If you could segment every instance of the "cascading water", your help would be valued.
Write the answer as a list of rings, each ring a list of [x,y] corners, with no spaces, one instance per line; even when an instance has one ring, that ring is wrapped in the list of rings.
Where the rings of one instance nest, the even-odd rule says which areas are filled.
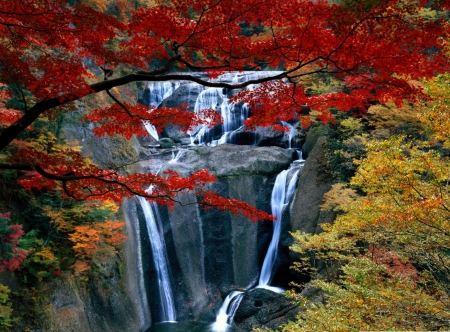
[[[234,104],[229,101],[228,95],[224,92],[222,88],[208,88],[200,93],[196,101],[194,112],[198,112],[205,109],[213,109],[219,112],[219,110],[223,120],[222,133],[222,137],[226,137],[231,132],[241,127],[246,119],[248,118],[249,108],[242,104]],[[208,128],[205,126],[201,126],[195,137],[199,144],[204,144],[208,138]],[[221,144],[222,140],[219,139],[215,144]]]
[[[167,81],[169,82],[147,82],[144,92],[144,96],[146,100],[146,104],[155,108],[159,106],[163,100],[172,94],[174,90],[175,90],[180,86],[180,82],[173,82]],[[159,140],[159,136],[156,129],[149,121],[145,121],[144,125],[149,134],[158,141]]]
[[[188,133],[191,138],[191,145],[208,143],[214,146],[220,144],[227,143],[231,133],[238,130],[243,126],[244,122],[249,116],[250,109],[245,104],[241,103],[234,104],[230,102],[231,91],[221,88],[202,87],[196,86],[201,90],[196,98],[194,112],[198,112],[205,109],[213,109],[220,113],[223,119],[222,132],[219,136],[210,137],[211,133],[206,125],[198,126]],[[169,97],[182,85],[187,85],[188,96],[186,95],[187,99],[191,99],[191,88],[192,84],[188,83],[168,82],[149,82],[146,86],[141,101],[150,106],[158,107],[164,99]],[[227,73],[220,76],[213,81],[220,82],[230,82],[235,84],[264,77],[275,76],[281,72],[277,72],[257,72]],[[159,138],[155,129],[148,121],[144,125],[151,136],[158,140]],[[246,88],[250,90],[255,86],[250,85]]]
[[[298,122],[292,125],[287,122],[282,121],[283,126],[287,127],[289,130],[289,131],[285,133],[286,140],[287,142],[288,148],[296,148],[297,146],[295,139],[296,139],[297,133],[297,128],[299,124]]]
[[[137,197],[143,210],[146,222],[152,250],[154,264],[157,274],[159,292],[161,309],[161,316],[160,321],[176,321],[176,315],[168,268],[168,263],[163,235],[161,231],[162,227],[161,221],[156,204],[157,203],[151,203],[141,197]]]
[[[215,332],[226,332],[228,329],[230,325],[228,323],[229,316],[232,314],[229,310],[230,303],[231,303],[233,299],[243,293],[244,292],[238,291],[233,291],[226,297],[216,317],[216,321],[211,325],[211,330]]]
[[[288,204],[295,190],[298,177],[298,175],[303,167],[304,161],[300,156],[300,159],[293,162],[288,170],[285,170],[278,174],[272,191],[271,200],[271,204],[272,214],[278,219],[274,222],[273,235],[269,247],[264,260],[257,287],[268,289],[281,294],[284,290],[278,287],[269,286],[272,277],[273,269],[277,254],[281,228],[282,215],[285,208]],[[233,317],[241,301],[243,292],[235,291],[230,293],[224,301],[216,317],[216,321],[211,327],[213,332],[225,332],[233,320]],[[232,302],[235,297],[236,301]]]
[[[278,245],[280,236],[282,217],[283,210],[287,205],[294,191],[299,172],[303,166],[302,160],[297,162],[294,162],[290,169],[283,171],[277,176],[271,197],[271,205],[272,213],[277,219],[274,224],[272,239],[265,257],[260,275],[258,287],[263,288],[268,288],[275,291],[280,292],[280,289],[268,286],[271,279],[278,249]],[[286,187],[288,176],[292,170],[293,173],[286,189]]]

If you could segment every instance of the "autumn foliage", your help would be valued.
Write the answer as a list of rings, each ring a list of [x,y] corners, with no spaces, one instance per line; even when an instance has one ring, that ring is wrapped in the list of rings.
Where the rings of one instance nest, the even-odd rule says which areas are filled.
[[[324,197],[323,209],[335,211],[338,215],[333,224],[322,224],[320,234],[294,233],[295,242],[291,249],[301,255],[302,259],[292,267],[301,273],[310,273],[315,278],[309,286],[320,290],[321,300],[313,303],[300,294],[290,291],[290,296],[298,301],[304,310],[295,322],[291,322],[282,327],[282,331],[349,331],[383,329],[399,329],[446,330],[450,318],[449,295],[450,276],[448,246],[450,240],[449,189],[448,182],[450,166],[448,154],[449,102],[448,73],[423,82],[426,91],[431,98],[415,104],[416,119],[408,123],[405,118],[395,119],[395,112],[386,112],[392,117],[377,117],[370,120],[372,130],[366,130],[363,144],[365,155],[354,162],[357,166],[356,171],[350,182],[335,184]],[[380,135],[381,126],[388,131],[402,125],[405,132],[408,125],[417,133],[417,122],[423,124],[417,136],[400,134],[384,137]],[[360,133],[357,128],[351,135],[355,138]],[[355,120],[346,120],[346,124],[352,123],[355,130]],[[337,155],[345,151],[334,151]]]
[[[337,126],[344,137],[337,152],[343,165],[354,171],[352,160],[366,153],[351,184],[354,189],[342,184],[329,193],[328,207],[341,214],[334,226],[328,226],[320,236],[296,235],[295,251],[315,254],[318,260],[340,264],[342,277],[338,285],[320,281],[316,285],[323,289],[333,307],[304,305],[312,326],[303,325],[304,330],[316,330],[322,321],[333,319],[336,329],[351,326],[354,330],[399,327],[401,321],[412,322],[406,328],[440,328],[440,322],[448,320],[448,309],[429,295],[434,292],[443,298],[449,298],[445,288],[448,277],[448,157],[448,91],[442,83],[448,83],[448,75],[439,76],[425,85],[417,82],[448,71],[448,27],[445,23],[449,1],[395,0],[332,1],[318,0],[173,0],[81,0],[0,0],[0,169],[4,178],[13,174],[22,187],[31,192],[61,192],[62,203],[40,207],[51,225],[50,232],[69,242],[74,258],[73,266],[80,274],[96,265],[96,260],[115,252],[124,239],[120,231],[123,225],[111,215],[95,218],[84,212],[136,195],[172,208],[180,195],[189,191],[201,198],[203,207],[221,209],[246,216],[253,221],[273,218],[247,204],[206,190],[215,177],[202,169],[184,178],[174,172],[159,174],[127,174],[118,168],[104,169],[82,154],[76,144],[67,144],[58,132],[60,118],[83,109],[83,121],[91,123],[98,137],[117,135],[130,139],[133,135],[148,136],[141,123],[150,121],[160,131],[168,125],[177,125],[185,133],[201,124],[213,126],[223,120],[213,109],[191,114],[185,104],[175,108],[149,108],[139,104],[129,91],[141,82],[186,81],[209,87],[232,89],[252,87],[234,94],[233,103],[246,103],[251,109],[251,117],[244,123],[248,130],[269,126],[276,130],[285,130],[280,121],[299,120],[304,129],[316,121]],[[25,262],[37,280],[61,273],[62,260],[58,256],[58,244],[29,236],[30,250]],[[8,225],[6,214],[0,217],[0,270],[16,270],[27,254],[16,246],[23,233],[19,225]],[[401,111],[404,119],[415,118],[415,112],[401,106],[406,101],[425,105],[420,119],[430,139],[425,142],[412,141],[406,136],[387,138],[400,121],[386,116]],[[400,275],[383,263],[387,256],[395,263],[420,265],[430,273],[415,279]],[[216,79],[225,72],[269,70],[267,76],[236,83]],[[362,119],[352,118],[339,122],[340,111],[347,111],[356,116],[367,115],[366,124],[377,129],[383,140],[370,140],[363,132]],[[350,199],[344,202],[331,199],[344,189]],[[396,302],[401,310],[399,314],[389,311]],[[340,319],[351,310],[352,321]],[[374,293],[363,293],[366,285],[373,287]],[[411,298],[417,305],[408,312]],[[80,205],[68,206],[74,202],[88,200]],[[425,320],[435,316],[436,325]],[[411,291],[420,284],[420,293]],[[349,146],[365,146],[353,150]]]
[[[237,88],[259,83],[255,88],[239,92],[233,102],[244,102],[251,106],[253,115],[245,122],[248,129],[272,125],[276,122],[299,118],[305,128],[315,119],[325,122],[334,121],[330,108],[342,110],[365,109],[369,102],[393,100],[399,105],[406,97],[413,100],[422,95],[421,88],[411,84],[411,79],[431,76],[448,68],[439,38],[444,33],[440,19],[430,20],[421,14],[425,4],[413,1],[369,1],[363,6],[352,6],[345,2],[340,5],[324,1],[233,1],[229,0],[136,2],[135,12],[124,10],[128,6],[126,1],[85,1],[72,5],[63,0],[45,1],[26,0],[18,2],[0,1],[0,52],[7,56],[2,57],[0,79],[3,104],[0,114],[4,128],[0,134],[0,146],[6,157],[0,168],[26,171],[20,181],[27,189],[36,188],[62,189],[66,197],[77,199],[114,199],[118,201],[131,195],[140,195],[163,204],[172,204],[179,193],[201,187],[214,179],[202,171],[185,180],[173,175],[168,177],[145,174],[122,175],[115,170],[104,170],[86,161],[79,152],[67,148],[49,149],[44,145],[20,139],[20,134],[40,117],[47,116],[53,122],[61,112],[71,112],[73,101],[83,99],[88,95],[109,92],[113,88],[119,92],[108,107],[86,110],[85,121],[99,123],[94,132],[99,136],[118,134],[128,138],[133,134],[148,135],[142,128],[142,121],[151,121],[160,130],[169,124],[178,124],[184,132],[202,123],[213,125],[222,119],[211,110],[190,114],[185,107],[174,109],[148,109],[133,102],[120,101],[120,89],[124,85],[139,81],[183,80],[213,87]],[[214,81],[220,74],[230,71],[252,70],[257,71],[266,68],[279,69],[272,75],[240,83]],[[309,81],[331,79],[341,82],[338,90],[314,94],[306,88]],[[207,204],[232,207],[232,202],[218,202],[209,197]],[[197,76],[192,72],[207,72],[210,80]],[[154,188],[151,194],[144,192],[149,187]]]
[[[27,254],[25,250],[18,248],[18,241],[24,234],[23,230],[21,225],[8,225],[9,217],[9,213],[1,213],[0,216],[0,272],[5,271],[12,272],[19,269],[21,264],[24,260]]]

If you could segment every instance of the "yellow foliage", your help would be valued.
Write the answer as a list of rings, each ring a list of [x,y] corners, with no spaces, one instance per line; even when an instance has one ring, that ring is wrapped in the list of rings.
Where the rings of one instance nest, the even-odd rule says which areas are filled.
[[[112,4],[113,0],[81,0],[81,4],[92,8],[96,10],[101,12],[105,12],[107,8],[108,7]]]
[[[420,104],[423,114],[420,119],[428,131],[428,134],[437,140],[442,141],[445,148],[450,148],[450,86],[449,88],[450,80],[450,74],[443,74],[429,81],[426,85],[426,91],[432,98],[432,102],[424,103]]]
[[[352,135],[356,135],[362,133],[364,125],[362,123],[362,119],[360,118],[348,117],[339,122],[340,132],[341,132],[348,137]]]
[[[36,257],[33,259],[43,261],[55,262],[58,260],[57,258],[50,249],[46,247],[47,248],[44,248],[40,251],[35,253],[34,256]]]
[[[438,329],[446,324],[450,317],[450,313],[444,302],[439,300],[417,287],[417,283],[409,278],[403,278],[396,274],[390,273],[386,267],[375,263],[365,258],[350,258],[349,263],[342,268],[343,274],[339,284],[320,280],[314,281],[312,287],[320,288],[326,303],[313,304],[302,296],[291,291],[287,294],[298,303],[301,309],[295,322],[289,322],[281,327],[281,331],[285,332],[304,331],[331,331],[342,332],[346,331],[425,330]]]
[[[369,125],[373,126],[378,130],[384,130],[388,129],[393,130],[398,127],[407,124],[414,125],[418,125],[420,122],[419,115],[421,110],[405,102],[402,107],[397,107],[393,102],[389,102],[383,105],[384,104],[375,105],[371,106],[368,110],[368,119]]]
[[[340,183],[336,183],[338,184],[333,184],[331,189],[326,193],[324,195],[323,200],[323,204],[319,207],[323,210],[332,210],[337,211],[342,210],[342,206],[349,204],[359,197],[355,190],[348,188],[347,184]]]
[[[355,163],[359,166],[350,184],[367,194],[360,196],[343,184],[335,184],[325,196],[322,208],[342,211],[333,224],[322,225],[324,232],[315,235],[294,233],[295,241],[291,249],[305,258],[292,267],[300,271],[314,271],[311,265],[325,267],[321,275],[323,279],[316,279],[310,286],[321,290],[325,301],[320,304],[313,304],[306,299],[290,292],[291,297],[302,307],[298,319],[283,326],[281,331],[349,331],[372,330],[447,330],[450,319],[450,258],[448,254],[450,239],[450,158],[442,153],[442,147],[448,149],[450,145],[450,75],[442,75],[425,84],[427,93],[432,97],[431,101],[412,107],[408,105],[398,110],[393,104],[372,106],[369,110],[370,124],[378,130],[388,129],[387,134],[407,124],[417,126],[423,123],[433,140],[429,142],[416,141],[406,136],[387,136],[380,140],[365,140],[366,156]],[[421,272],[416,270],[417,265],[421,267]],[[351,123],[343,125],[353,127]]]
[[[117,203],[112,200],[104,200],[106,201],[101,201],[99,202],[103,205],[102,206],[97,208],[103,210],[107,210],[111,211],[111,214],[116,214],[119,209],[119,207]]]
[[[119,207],[114,201],[110,200],[102,201],[93,200],[89,201],[85,201],[68,208],[62,206],[58,210],[50,206],[46,206],[42,207],[44,214],[50,218],[50,220],[58,230],[66,232],[72,232],[77,224],[81,224],[89,220],[86,215],[94,211],[109,217],[116,213],[119,209]]]
[[[9,328],[11,325],[10,317],[13,310],[10,303],[8,303],[10,290],[6,285],[0,284],[0,326],[1,330]]]

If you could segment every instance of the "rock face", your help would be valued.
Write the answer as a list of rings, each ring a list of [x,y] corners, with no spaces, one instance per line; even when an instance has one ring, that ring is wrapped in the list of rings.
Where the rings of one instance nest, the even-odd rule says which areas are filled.
[[[288,209],[284,210],[283,220],[278,257],[277,261],[278,267],[273,278],[280,283],[287,283],[293,280],[297,280],[303,282],[309,282],[309,276],[300,274],[291,269],[287,269],[286,267],[299,259],[296,254],[289,250],[289,246],[293,245],[293,239],[290,235],[290,232],[294,232],[298,230],[307,233],[315,233],[322,232],[319,224],[332,222],[336,216],[335,211],[321,211],[320,206],[322,203],[324,194],[330,190],[334,180],[322,177],[322,171],[329,172],[326,170],[319,170],[320,161],[326,158],[323,147],[327,136],[319,136],[307,145],[311,148],[306,153],[308,157],[298,179],[297,189],[292,198]]]
[[[223,298],[233,289],[255,285],[271,236],[272,222],[260,222],[253,224],[248,219],[212,209],[205,210],[194,203],[193,205],[177,206],[170,212],[163,208],[159,211],[163,221],[163,229],[169,262],[178,320],[214,321]],[[225,144],[215,147],[195,147],[182,153],[177,157],[177,161],[166,164],[161,170],[172,169],[184,175],[188,175],[196,170],[205,168],[217,176],[217,181],[208,187],[226,197],[230,197],[245,201],[264,211],[270,212],[270,197],[276,175],[282,170],[288,168],[296,155],[296,151],[272,147],[239,146]],[[159,300],[154,266],[151,257],[152,253],[146,245],[150,240],[142,220],[142,210],[137,202],[133,202],[139,221],[134,226],[140,228],[142,265],[146,278],[146,289],[151,305],[150,310],[157,323],[159,314],[157,309]],[[196,202],[198,198],[191,193],[181,197],[181,204]],[[141,165],[143,170],[149,169],[151,163],[147,161]]]
[[[234,318],[234,325],[237,327],[238,331],[250,331],[254,328],[267,327],[273,329],[277,328],[281,324],[293,319],[298,312],[298,307],[296,306],[282,294],[280,294],[261,288],[257,288],[245,293]]]
[[[326,138],[322,136],[318,139],[310,153],[304,168],[300,176],[298,183],[298,189],[294,195],[292,204],[289,212],[290,220],[290,230],[294,231],[298,230],[309,233],[316,233],[318,230],[318,224],[334,220],[334,215],[320,211],[320,206],[324,194],[331,189],[331,182],[320,178],[320,173],[317,166],[321,158],[325,158],[324,154],[323,145]]]
[[[134,172],[134,168],[130,166],[124,168],[123,165],[132,165],[137,158],[138,143],[135,137],[129,141],[122,137],[117,135],[112,137],[108,136],[100,138],[94,135],[91,130],[94,128],[92,124],[86,125],[79,123],[71,123],[64,126],[64,136],[67,141],[78,141],[78,143],[82,148],[82,152],[83,156],[90,158],[93,162],[101,167],[108,169],[113,169],[118,167],[128,173]]]
[[[101,332],[105,331],[118,332],[126,331],[135,332],[141,329],[139,318],[138,308],[128,296],[123,287],[123,281],[114,270],[115,264],[110,264],[110,278],[100,278],[90,281],[82,288],[77,286],[73,278],[68,278],[60,280],[55,280],[49,287],[53,289],[50,300],[48,325],[46,330],[51,331],[78,332],[80,331],[91,332]]]
[[[296,151],[292,150],[287,150],[274,147],[261,147],[257,148],[252,146],[240,146],[228,144],[224,144],[216,147],[199,146],[190,149],[189,152],[181,156],[179,161],[187,165],[194,170],[205,169],[219,177],[223,176],[264,175],[275,175],[284,169],[286,169],[295,158]]]

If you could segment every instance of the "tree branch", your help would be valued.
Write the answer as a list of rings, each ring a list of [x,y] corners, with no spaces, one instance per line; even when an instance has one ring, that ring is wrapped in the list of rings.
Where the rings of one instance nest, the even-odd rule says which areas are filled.
[[[274,80],[286,78],[293,70],[286,71],[279,74],[258,79],[254,79],[241,83],[233,84],[222,82],[214,82],[205,80],[193,75],[187,74],[169,74],[158,76],[161,73],[165,72],[170,68],[171,64],[178,60],[178,56],[170,59],[166,65],[160,69],[151,72],[141,71],[124,76],[119,78],[103,81],[89,85],[91,91],[83,95],[78,95],[74,93],[66,94],[59,97],[52,98],[38,102],[20,119],[2,131],[0,135],[0,152],[9,144],[26,128],[32,124],[41,114],[48,110],[82,98],[88,95],[108,90],[114,87],[121,86],[132,82],[141,81],[152,81],[157,82],[173,80],[194,82],[204,86],[211,87],[234,89],[243,88],[252,84],[256,84]]]

